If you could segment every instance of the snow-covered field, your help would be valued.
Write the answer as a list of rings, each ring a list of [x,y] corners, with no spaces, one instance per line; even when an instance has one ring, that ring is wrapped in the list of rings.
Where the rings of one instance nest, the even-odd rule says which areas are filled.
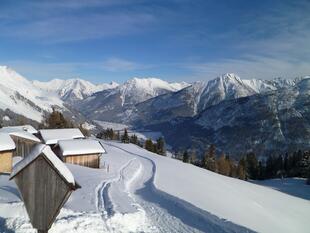
[[[310,201],[310,185],[306,185],[306,179],[302,178],[285,178],[283,179],[273,179],[260,181],[256,181],[255,183],[261,185],[266,186],[285,193],[298,197],[305,199]]]
[[[160,156],[144,150],[134,145],[107,141],[103,141],[107,153],[102,156],[101,169],[94,169],[71,165],[67,165],[82,188],[73,193],[50,230],[51,233],[90,232],[215,232],[265,232],[298,233],[309,232],[309,222],[310,204],[309,200],[298,198],[270,188],[219,175],[176,160]],[[30,225],[24,208],[14,183],[8,180],[8,176],[0,175],[0,232],[17,232],[30,233],[35,232]]]

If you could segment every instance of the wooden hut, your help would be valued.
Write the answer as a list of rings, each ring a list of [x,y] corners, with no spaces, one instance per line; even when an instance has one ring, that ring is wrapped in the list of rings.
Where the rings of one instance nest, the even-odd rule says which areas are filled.
[[[12,165],[13,161],[12,162],[13,152],[16,149],[15,144],[11,137],[6,133],[1,133],[0,131],[0,173],[11,173],[12,169]]]
[[[104,152],[105,154],[105,150],[99,141],[91,139],[84,139],[80,140],[66,140],[60,141],[58,142],[59,150],[61,156],[64,162],[94,168],[99,168],[100,164],[100,157]]]
[[[80,130],[81,129],[75,128],[69,128],[65,129],[47,129],[41,130],[40,129],[39,134],[45,144],[50,145],[52,146],[57,144],[59,142],[57,141],[63,140],[78,139],[85,138],[85,137]]]
[[[29,155],[14,166],[10,179],[14,179],[14,180],[18,187],[25,205],[28,215],[33,227],[39,230],[39,232],[45,232],[49,229],[66,201],[74,190],[81,187],[76,182],[71,172],[59,158],[54,154],[49,146],[41,144],[35,146]]]
[[[13,156],[19,156],[24,158],[25,157],[29,154],[33,147],[38,144],[42,141],[37,137],[32,134],[33,133],[37,132],[33,127],[31,128],[26,128],[22,126],[17,126],[15,127],[5,127],[0,129],[0,132],[5,132],[9,134],[15,143],[16,147],[16,149],[13,154]]]

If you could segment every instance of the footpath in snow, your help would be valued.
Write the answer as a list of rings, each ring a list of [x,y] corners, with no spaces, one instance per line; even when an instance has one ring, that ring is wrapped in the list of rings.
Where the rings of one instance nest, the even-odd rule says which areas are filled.
[[[93,169],[67,164],[82,188],[73,193],[50,230],[51,233],[74,232],[80,233],[85,232],[202,232],[216,233],[221,232],[270,232],[307,233],[309,228],[308,217],[310,210],[310,201],[282,193],[270,188],[219,175],[173,159],[154,154],[131,144],[124,144],[107,141],[102,141],[108,153],[103,155],[101,163],[101,169]],[[31,227],[29,221],[15,185],[8,177],[0,175],[0,232],[34,232]]]

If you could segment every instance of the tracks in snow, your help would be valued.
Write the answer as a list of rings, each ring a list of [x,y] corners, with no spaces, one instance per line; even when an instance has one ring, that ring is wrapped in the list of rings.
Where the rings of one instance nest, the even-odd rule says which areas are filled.
[[[110,192],[115,190],[116,189],[117,189],[121,192],[122,192],[123,197],[121,197],[121,200],[132,202],[132,200],[129,200],[131,196],[129,192],[129,187],[130,183],[126,182],[127,180],[124,174],[126,173],[126,169],[127,169],[135,163],[133,162],[137,162],[136,158],[134,158],[130,160],[120,168],[118,172],[118,176],[109,180],[102,182],[97,190],[97,210],[101,213],[104,218],[108,218],[115,214],[115,208],[121,204],[127,204],[125,203],[113,203],[113,199],[117,199],[112,197],[111,196]],[[133,178],[137,177],[135,176],[137,175],[133,174]],[[125,196],[127,196],[128,200],[123,200],[127,197]],[[139,169],[135,173],[139,173]],[[141,167],[141,165],[139,162],[139,166]],[[113,194],[117,194],[115,193],[113,192]]]

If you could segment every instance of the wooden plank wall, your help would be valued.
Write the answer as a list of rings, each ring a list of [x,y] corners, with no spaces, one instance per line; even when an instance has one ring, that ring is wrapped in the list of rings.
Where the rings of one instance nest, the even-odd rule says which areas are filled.
[[[42,230],[49,229],[51,225],[54,221],[66,199],[67,199],[72,192],[70,188],[65,182],[44,158],[45,157],[40,156],[20,172],[14,178],[18,186],[28,213],[31,222],[34,228]]]
[[[14,141],[16,146],[16,150],[14,151],[13,156],[20,156],[24,158],[27,156],[35,145],[39,143],[29,140],[14,136],[11,136]]]
[[[77,155],[65,156],[63,157],[64,162],[68,163],[75,164],[87,167],[95,168],[99,168],[99,164],[100,160],[99,154],[87,154],[85,155]]]
[[[13,152],[11,151],[3,151],[5,152],[0,152],[0,173],[11,173],[12,169],[12,164],[13,160],[12,162]]]

